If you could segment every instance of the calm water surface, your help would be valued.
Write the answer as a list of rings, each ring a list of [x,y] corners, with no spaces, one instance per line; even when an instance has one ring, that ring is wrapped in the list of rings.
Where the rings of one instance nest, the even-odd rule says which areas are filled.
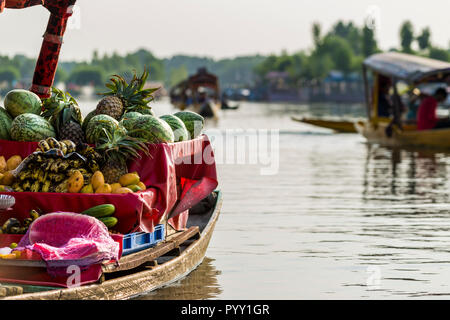
[[[243,103],[238,111],[224,111],[219,123],[210,125],[208,131],[211,139],[228,129],[279,129],[279,169],[275,175],[261,175],[262,164],[233,164],[222,161],[218,165],[219,179],[224,198],[223,208],[203,264],[186,278],[170,286],[148,294],[140,299],[357,299],[450,298],[450,237],[449,186],[447,177],[450,161],[447,154],[413,150],[394,150],[366,144],[358,134],[333,134],[329,131],[289,120],[292,115],[364,116],[362,106],[295,105]],[[163,100],[154,104],[154,110],[159,115],[173,111],[169,103]],[[216,150],[216,155],[223,155],[224,150]],[[84,104],[87,109],[94,105]]]

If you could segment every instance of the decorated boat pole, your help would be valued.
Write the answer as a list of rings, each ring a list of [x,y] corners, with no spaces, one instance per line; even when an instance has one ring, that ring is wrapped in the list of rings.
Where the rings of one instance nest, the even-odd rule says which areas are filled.
[[[68,18],[73,14],[72,10],[76,0],[54,0],[50,1],[40,0],[0,0],[0,13],[5,7],[18,9],[38,5],[42,5],[50,11],[50,16],[39,56],[35,69],[32,85],[30,90],[42,98],[48,98],[51,94],[51,88],[53,84],[56,72],[61,47],[63,42],[63,38],[67,25]]]

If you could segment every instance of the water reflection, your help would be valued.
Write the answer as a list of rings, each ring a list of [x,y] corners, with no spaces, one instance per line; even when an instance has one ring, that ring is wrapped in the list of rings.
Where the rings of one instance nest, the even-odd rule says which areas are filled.
[[[159,289],[148,294],[137,298],[139,300],[188,300],[211,299],[216,297],[223,292],[220,287],[216,276],[222,273],[216,269],[213,263],[215,260],[206,256],[201,265],[186,277],[179,281],[166,287]]]
[[[363,199],[367,201],[377,199],[390,200],[394,201],[403,200],[419,200],[433,203],[446,201],[448,197],[446,193],[447,170],[446,155],[429,150],[392,148],[377,146],[379,145],[367,144],[367,154],[364,167],[363,192]]]

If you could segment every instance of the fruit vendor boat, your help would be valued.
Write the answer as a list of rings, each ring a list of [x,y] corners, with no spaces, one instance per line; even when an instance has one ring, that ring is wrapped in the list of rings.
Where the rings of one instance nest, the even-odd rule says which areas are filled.
[[[292,117],[291,119],[294,121],[308,124],[319,127],[333,130],[337,132],[344,133],[355,133],[357,132],[354,125],[354,122],[348,121],[330,120],[314,118],[306,118]]]
[[[401,123],[401,114],[398,95],[395,88],[394,89],[396,103],[394,105],[394,114],[393,119],[378,116],[378,111],[379,89],[382,77],[389,78],[396,88],[397,82],[402,82],[407,85],[411,89],[422,84],[442,83],[447,86],[450,80],[450,63],[401,53],[390,52],[372,55],[364,61],[363,66],[364,77],[366,96],[366,103],[368,119],[364,121],[359,121],[355,123],[355,127],[358,132],[366,138],[368,142],[389,146],[396,146],[403,147],[407,146],[416,147],[428,147],[442,149],[446,149],[450,148],[450,128],[435,129],[418,131],[415,123]],[[371,81],[374,85],[369,85],[369,71],[373,74]]]
[[[170,95],[171,103],[177,108],[181,110],[191,110],[201,115],[206,118],[211,118],[215,120],[218,120],[221,107],[219,82],[217,76],[210,73],[204,68],[200,68],[197,73],[191,76],[187,79],[174,86],[170,91]]]
[[[0,118],[10,125],[0,132],[0,225],[0,298],[29,299],[125,299],[154,290],[186,276],[202,262],[220,212],[222,200],[218,184],[213,150],[208,137],[200,133],[204,123],[194,113],[174,118],[167,117],[167,122],[148,113],[152,90],[143,89],[148,72],[127,82],[117,75],[107,87],[111,90],[99,103],[92,118],[81,120],[81,112],[73,98],[52,87],[63,36],[75,0],[0,0],[0,12],[5,8],[21,8],[43,4],[51,13],[30,91],[13,90],[6,95]],[[137,113],[134,118],[124,118],[130,111]],[[35,104],[29,101],[35,101],[43,110],[35,110]],[[184,134],[174,135],[181,128]],[[200,131],[195,128],[200,124]]]

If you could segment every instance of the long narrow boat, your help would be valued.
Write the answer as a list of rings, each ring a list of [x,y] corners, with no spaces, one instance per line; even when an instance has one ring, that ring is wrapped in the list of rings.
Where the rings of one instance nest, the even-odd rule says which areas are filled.
[[[402,81],[412,89],[422,84],[426,84],[431,83],[448,85],[450,78],[450,63],[411,55],[393,52],[372,55],[364,61],[363,67],[366,96],[366,103],[368,118],[364,121],[358,121],[355,125],[356,130],[371,143],[376,143],[388,146],[398,146],[429,147],[433,148],[446,149],[450,148],[450,128],[426,130],[417,130],[416,124],[399,124],[401,116],[399,111],[400,107],[396,104],[394,112],[394,119],[379,116],[378,112],[379,90],[382,77],[390,79],[395,87],[397,81]],[[373,86],[369,86],[369,80],[368,71],[371,71],[373,75]]]
[[[154,247],[125,256],[120,259],[119,264],[106,264],[102,266],[103,274],[98,283],[70,288],[61,288],[13,284],[2,284],[9,286],[19,287],[23,294],[5,297],[4,299],[25,300],[56,300],[105,299],[130,299],[168,285],[185,277],[200,265],[204,258],[222,206],[222,197],[220,191],[215,191],[207,199],[191,210],[188,221],[187,230],[170,234],[165,240]],[[31,267],[45,267],[44,263],[40,261],[33,261]],[[2,260],[1,265],[10,264],[13,268],[14,261]]]
[[[291,117],[292,120],[295,121],[304,123],[324,128],[331,129],[338,132],[345,133],[355,133],[357,132],[354,125],[354,122],[349,121],[329,120],[314,118],[305,118]]]

